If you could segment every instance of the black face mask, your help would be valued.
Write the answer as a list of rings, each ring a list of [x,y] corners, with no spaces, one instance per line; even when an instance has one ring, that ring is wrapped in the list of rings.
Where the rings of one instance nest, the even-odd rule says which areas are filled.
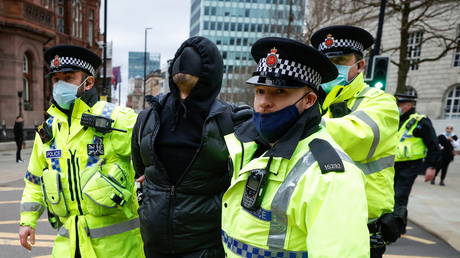
[[[179,57],[175,60],[172,66],[172,73],[170,74],[174,75],[178,73],[190,74],[195,76],[200,77],[202,68],[202,61],[200,56],[197,52],[193,47],[186,47],[182,52]]]

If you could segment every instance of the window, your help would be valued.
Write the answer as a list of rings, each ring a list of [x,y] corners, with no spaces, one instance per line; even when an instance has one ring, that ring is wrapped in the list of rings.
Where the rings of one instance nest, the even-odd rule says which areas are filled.
[[[245,17],[250,17],[250,9],[246,9],[245,12]]]
[[[222,30],[222,22],[217,22],[217,30]]]
[[[450,88],[448,91],[444,108],[444,119],[460,118],[460,87],[458,84],[457,86]]]
[[[88,20],[88,39],[89,46],[93,46],[94,38],[94,10],[90,10]]]
[[[32,71],[31,60],[27,54],[23,54],[23,85],[22,94],[24,106],[24,110],[32,110],[31,99],[31,91]]]
[[[416,88],[414,88],[411,86],[406,86],[406,94],[417,97],[417,93],[415,89]]]
[[[457,27],[456,36],[456,48],[454,50],[454,55],[453,66],[456,67],[460,67],[460,23]]]
[[[80,1],[81,0],[72,0],[72,36],[78,38],[82,38],[82,5]]]
[[[65,33],[65,26],[64,17],[65,13],[64,6],[64,0],[58,0],[56,15],[56,23],[58,32],[63,33]]]
[[[204,10],[204,15],[209,15],[210,11],[208,6],[206,6]]]
[[[42,6],[45,8],[49,9],[53,9],[54,5],[54,0],[42,0]]]
[[[413,32],[409,34],[408,45],[407,59],[410,61],[410,69],[413,70],[418,70],[419,66],[417,62],[420,60],[421,52],[421,48],[423,35],[423,31],[419,31],[417,32]]]
[[[209,23],[210,22],[206,21],[204,23],[204,30],[208,30],[209,28]]]

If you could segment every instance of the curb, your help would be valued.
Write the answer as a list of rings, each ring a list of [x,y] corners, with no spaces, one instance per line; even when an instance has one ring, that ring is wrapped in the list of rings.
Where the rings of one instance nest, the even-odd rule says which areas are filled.
[[[409,221],[426,231],[440,239],[455,250],[459,252],[460,252],[460,250],[453,246],[450,242],[437,232],[422,224],[417,222],[409,217],[408,216],[408,221]]]

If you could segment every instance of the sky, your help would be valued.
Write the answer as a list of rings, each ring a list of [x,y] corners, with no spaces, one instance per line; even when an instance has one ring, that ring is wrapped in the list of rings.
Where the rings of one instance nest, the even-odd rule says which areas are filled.
[[[190,0],[107,0],[108,4],[107,27],[107,42],[113,41],[113,45],[112,62],[113,66],[121,66],[122,74],[122,105],[124,105],[127,94],[128,51],[144,51],[144,46],[145,42],[144,38],[146,26],[153,28],[148,31],[147,42],[147,52],[161,52],[161,66],[165,65],[167,60],[172,58],[177,48],[189,37],[190,15]],[[104,0],[101,0],[100,26],[102,34],[104,31]]]

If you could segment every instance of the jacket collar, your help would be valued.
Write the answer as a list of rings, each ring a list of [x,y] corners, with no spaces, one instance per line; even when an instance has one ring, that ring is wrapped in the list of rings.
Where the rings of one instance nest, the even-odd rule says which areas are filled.
[[[330,105],[340,102],[348,100],[357,95],[366,87],[366,85],[364,81],[363,73],[360,73],[351,83],[345,86],[335,86],[331,92],[327,95],[322,107],[324,111],[328,109]]]

